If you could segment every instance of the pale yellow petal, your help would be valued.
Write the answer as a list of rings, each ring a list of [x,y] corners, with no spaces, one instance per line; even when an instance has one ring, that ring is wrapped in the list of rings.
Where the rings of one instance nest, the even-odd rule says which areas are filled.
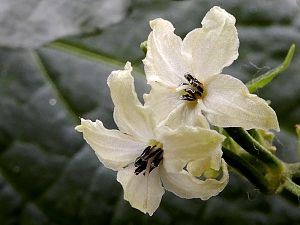
[[[127,63],[124,70],[113,71],[108,78],[108,84],[110,88],[111,94],[112,99],[115,106],[114,111],[114,119],[119,129],[123,132],[139,138],[143,140],[147,139],[148,140],[153,138],[153,124],[151,119],[149,115],[150,112],[146,110],[140,102],[135,91],[134,84],[134,80],[131,74],[132,68],[130,63]]]
[[[168,171],[180,171],[188,162],[200,159],[204,159],[215,154],[221,149],[222,143],[225,137],[217,132],[215,131],[198,127],[182,127],[174,130],[167,127],[161,127],[156,131],[159,132],[160,140],[163,144],[164,153],[163,154],[164,165]]]
[[[183,105],[184,103],[181,99],[180,101],[180,96],[178,92],[176,92],[176,88],[172,88],[164,85],[163,84],[155,83],[157,84],[153,84],[150,93],[144,95],[145,105],[147,107],[151,108],[153,112],[154,118],[157,125],[166,119],[172,111],[174,111],[179,105]]]
[[[162,197],[165,191],[162,186],[160,178],[159,169],[157,168],[151,171],[151,173],[146,173],[144,176],[142,172],[138,175],[134,175],[135,166],[132,164],[118,172],[117,177],[118,182],[120,182],[123,188],[124,192],[124,199],[128,201],[131,205],[133,207],[145,213],[152,215],[156,210],[159,206]]]
[[[141,142],[133,137],[129,135],[124,134],[117,130],[109,130],[104,127],[101,121],[97,120],[93,122],[89,120],[81,119],[81,124],[75,128],[78,131],[83,133],[83,137],[95,152],[98,157],[103,164],[107,167],[114,170],[118,170],[122,168],[135,161],[136,158],[141,154],[142,150],[146,148],[146,143]]]
[[[222,74],[213,76],[205,83],[207,93],[203,100],[205,107],[204,111],[209,122],[215,126],[224,127],[242,127],[245,129],[259,128],[257,129],[274,129],[279,131],[279,127],[275,111],[270,107],[264,99],[260,98],[256,95],[250,94],[246,86],[239,80],[231,76]]]
[[[220,151],[215,152],[214,155],[207,157],[208,158],[192,161],[187,165],[187,171],[193,175],[198,177],[202,176],[204,172],[209,170],[211,169],[217,171],[220,169],[222,158],[222,152],[220,148]]]
[[[178,105],[168,116],[162,123],[163,124],[173,129],[176,129],[180,127],[187,126],[195,126],[209,129],[209,124],[207,120],[201,111],[201,108],[197,102],[193,102],[183,101],[183,104]]]
[[[145,71],[148,83],[158,82],[163,83],[170,87],[175,87],[185,80],[183,76],[186,72],[189,72],[188,66],[185,59],[181,53],[182,41],[180,37],[174,34],[175,27],[168,21],[160,18],[150,21],[150,25],[153,31],[150,34],[147,41],[147,52],[146,57],[143,61],[145,66]]]
[[[223,68],[230,65],[238,56],[238,51],[239,43],[237,31],[235,25],[235,18],[224,10],[219,7],[215,6],[207,13],[202,22],[202,27],[194,30],[187,34],[183,42],[185,54],[190,57],[193,69],[190,71],[194,76],[198,78],[200,82],[204,82],[210,75],[219,74]]]
[[[227,166],[224,160],[222,162],[222,177],[219,179],[211,179],[211,178],[203,180],[198,179],[183,169],[180,173],[170,173],[166,171],[163,167],[160,168],[161,170],[162,181],[165,189],[172,192],[181,198],[185,198],[189,199],[194,198],[199,198],[203,200],[206,200],[213,196],[217,195],[224,189],[228,182],[229,178],[228,169],[227,171]]]

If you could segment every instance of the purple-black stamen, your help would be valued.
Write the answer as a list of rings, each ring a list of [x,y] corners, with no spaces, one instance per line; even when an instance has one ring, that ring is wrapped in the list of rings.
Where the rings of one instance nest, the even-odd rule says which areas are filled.
[[[189,73],[186,73],[184,76],[188,82],[190,84],[184,83],[180,84],[183,85],[189,85],[189,88],[184,89],[184,90],[186,94],[182,95],[180,98],[180,99],[190,101],[194,101],[201,98],[204,92],[204,88],[202,83],[200,82]]]
[[[163,151],[161,148],[157,148],[154,144],[154,146],[148,146],[142,153],[139,157],[137,157],[134,163],[134,164],[136,168],[134,172],[137,175],[139,175],[142,171],[144,176],[145,174],[148,166],[149,170],[149,173],[154,169],[159,166],[160,163],[163,158]],[[148,165],[149,163],[149,167]]]

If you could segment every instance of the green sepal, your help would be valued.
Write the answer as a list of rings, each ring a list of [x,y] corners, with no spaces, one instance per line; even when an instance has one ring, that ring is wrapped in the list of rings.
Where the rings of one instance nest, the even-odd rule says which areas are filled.
[[[296,124],[295,126],[296,132],[297,135],[300,140],[300,124]]]
[[[143,41],[140,45],[140,48],[144,53],[146,56],[147,50],[147,41]]]
[[[250,93],[252,93],[261,88],[262,88],[273,80],[274,78],[287,69],[293,57],[295,50],[295,44],[292,44],[284,60],[280,65],[273,69],[272,69],[258,77],[253,79],[245,84],[247,86]]]
[[[275,137],[274,133],[271,132],[267,130],[257,129],[252,129],[248,131],[251,136],[256,140],[263,146],[272,153],[274,154],[276,152],[276,148],[273,144],[274,137]]]
[[[295,126],[296,132],[298,139],[298,153],[300,157],[300,124],[296,124]]]

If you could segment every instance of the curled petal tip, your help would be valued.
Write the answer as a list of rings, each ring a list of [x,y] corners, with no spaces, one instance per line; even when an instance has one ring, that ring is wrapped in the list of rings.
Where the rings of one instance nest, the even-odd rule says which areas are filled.
[[[157,19],[152,20],[149,22],[150,26],[152,29],[152,30],[159,29],[164,29],[166,28],[171,30],[175,30],[174,25],[173,27],[172,23],[167,20],[165,20],[161,18],[157,18]]]
[[[77,125],[75,128],[75,130],[79,132],[83,132],[83,126],[81,125]]]
[[[81,124],[76,126],[75,129],[75,130],[79,132],[83,132],[84,128],[84,122],[85,124],[87,120],[83,119],[85,118],[80,118],[80,120]]]
[[[124,67],[124,69],[130,71],[131,72],[132,71],[132,67],[131,62],[127,61]]]
[[[223,17],[224,19],[228,19],[231,23],[235,24],[236,20],[234,16],[229,13],[224,9],[218,6],[214,6],[214,7],[210,9],[209,13],[213,14],[211,15],[213,16],[221,18]]]

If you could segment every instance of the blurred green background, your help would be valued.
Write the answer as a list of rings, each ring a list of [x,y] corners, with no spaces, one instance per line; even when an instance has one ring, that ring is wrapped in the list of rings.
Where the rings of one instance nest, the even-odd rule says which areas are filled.
[[[151,218],[130,207],[123,197],[121,186],[116,180],[116,174],[102,166],[80,134],[74,131],[80,117],[94,120],[100,118],[109,129],[115,127],[112,117],[113,107],[105,80],[112,70],[122,68],[127,59],[134,64],[137,89],[140,95],[148,89],[145,82],[141,60],[144,56],[138,45],[146,39],[150,31],[148,20],[160,17],[173,21],[177,34],[183,37],[189,31],[199,26],[204,15],[213,5],[219,5],[235,16],[240,39],[240,57],[225,72],[241,79],[245,82],[280,64],[292,43],[296,43],[296,54],[289,69],[263,90],[259,90],[258,94],[271,102],[278,115],[282,131],[276,136],[277,155],[289,163],[299,160],[293,125],[300,122],[300,3],[295,0],[251,0],[229,0],[225,1],[205,0],[182,1],[136,0],[128,1],[84,0],[44,1],[26,0],[22,2],[15,0],[0,0],[0,180],[0,225],[54,225],[145,224],[252,224],[300,224],[300,209],[278,196],[264,196],[253,186],[240,176],[231,173],[230,183],[220,195],[205,202],[198,199],[190,200],[181,199],[170,193],[165,194],[160,207]]]

